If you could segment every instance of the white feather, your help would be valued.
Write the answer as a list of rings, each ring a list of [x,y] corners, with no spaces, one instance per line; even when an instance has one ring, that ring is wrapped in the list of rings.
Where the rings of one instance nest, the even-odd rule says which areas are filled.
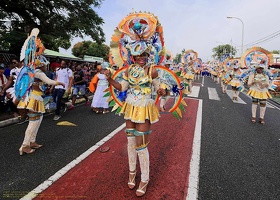
[[[39,29],[37,28],[33,28],[35,29],[32,29],[31,33],[27,38],[24,43],[21,49],[20,57],[20,61],[24,60],[25,56],[25,53],[26,49],[29,39],[33,36],[37,37],[38,33],[39,35]]]

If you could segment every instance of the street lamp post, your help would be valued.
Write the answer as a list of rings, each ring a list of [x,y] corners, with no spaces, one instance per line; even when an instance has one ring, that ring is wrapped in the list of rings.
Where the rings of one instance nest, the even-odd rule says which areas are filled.
[[[230,19],[235,19],[239,20],[242,24],[242,39],[241,52],[241,56],[243,53],[243,49],[244,35],[244,25],[243,21],[239,18],[230,16],[226,17]]]

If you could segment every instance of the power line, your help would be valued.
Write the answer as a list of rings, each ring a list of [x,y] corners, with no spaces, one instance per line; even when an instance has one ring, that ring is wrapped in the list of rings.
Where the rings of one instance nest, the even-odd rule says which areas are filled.
[[[280,36],[280,30],[278,31],[277,31],[267,36],[253,42],[249,43],[243,46],[253,46],[257,44],[272,40],[272,39],[276,39],[275,38]]]

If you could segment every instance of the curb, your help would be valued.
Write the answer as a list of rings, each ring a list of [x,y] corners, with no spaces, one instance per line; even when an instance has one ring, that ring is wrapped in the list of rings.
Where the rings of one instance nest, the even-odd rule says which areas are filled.
[[[0,128],[14,124],[16,124],[18,121],[18,117],[15,117],[1,121],[0,122]],[[51,114],[53,113],[55,109],[51,109],[53,110],[45,110],[47,111],[43,114],[46,115]],[[76,104],[78,104],[86,101],[85,100],[84,98],[80,98],[82,99],[77,99],[76,102]],[[73,104],[71,102],[67,102],[65,103],[67,107],[69,107]],[[92,96],[88,96],[88,99],[91,100],[92,100],[93,96],[92,94]]]

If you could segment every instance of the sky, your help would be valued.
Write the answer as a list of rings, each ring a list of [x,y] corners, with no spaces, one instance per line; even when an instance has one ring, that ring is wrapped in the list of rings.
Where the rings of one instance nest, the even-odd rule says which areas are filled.
[[[212,49],[219,45],[230,44],[238,50],[236,56],[240,56],[242,47],[242,30],[244,30],[243,42],[243,52],[247,49],[253,46],[258,46],[266,49],[270,51],[275,50],[280,50],[280,25],[279,21],[280,5],[280,0],[104,0],[100,8],[93,8],[104,21],[103,30],[106,37],[106,45],[110,46],[111,37],[114,30],[122,19],[132,11],[146,11],[152,13],[157,16],[159,21],[163,26],[165,46],[167,50],[171,51],[174,57],[177,53],[181,53],[182,49],[192,49],[197,52],[199,57],[205,62],[213,59],[212,56],[213,54]],[[92,40],[88,37],[84,38],[74,38],[72,41],[72,46],[67,50],[60,48],[61,53],[71,54],[73,45],[84,40]],[[263,38],[268,38],[272,36],[275,36],[264,42],[253,45],[253,43]],[[228,15],[237,18],[228,19]],[[242,27],[242,21],[244,25],[244,29]]]

